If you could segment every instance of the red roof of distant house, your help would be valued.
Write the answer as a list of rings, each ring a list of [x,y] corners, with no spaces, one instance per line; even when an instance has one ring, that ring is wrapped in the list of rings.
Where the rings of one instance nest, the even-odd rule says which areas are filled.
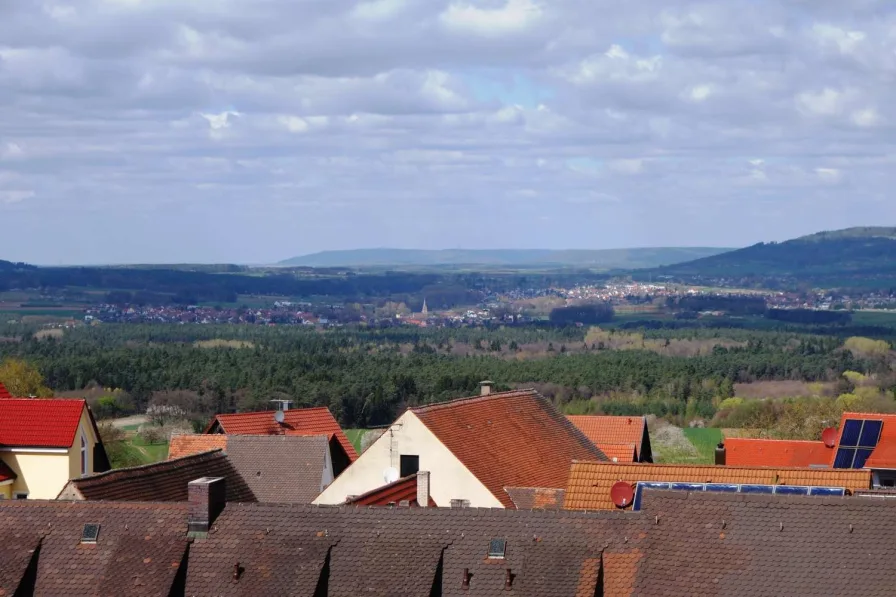
[[[429,429],[506,508],[515,508],[504,487],[566,487],[571,461],[585,459],[606,460],[605,456],[546,399],[533,390],[520,390],[457,400],[410,409]]]
[[[896,458],[891,458],[890,455],[896,455],[896,451],[890,447],[896,445],[896,414],[843,412],[841,419],[837,441],[838,448],[842,440],[842,435],[847,419],[858,419],[882,421],[881,434],[876,448],[865,464],[865,468],[896,468],[896,466],[883,466],[888,462],[893,462]],[[833,466],[837,451],[835,448],[830,456],[828,464]]]
[[[346,436],[336,420],[326,407],[291,409],[284,411],[284,424],[278,424],[274,418],[274,411],[266,411],[216,415],[204,433],[210,433],[217,424],[223,433],[231,435],[325,435],[329,438],[335,436],[352,462],[358,458],[356,450]]]
[[[7,399],[12,398],[12,396],[6,388],[1,382],[0,385],[0,399]]]
[[[407,501],[409,506],[419,506],[417,499],[418,475],[414,474],[377,488],[358,496],[353,497],[346,500],[346,505],[365,506],[378,506],[401,505],[401,501]],[[429,507],[436,507],[437,505],[430,495],[428,502]]]
[[[586,415],[571,415],[566,417],[594,443],[599,446],[603,444],[634,444],[636,448],[636,459],[641,456],[642,443],[647,420],[642,416],[608,416]]]
[[[8,465],[0,460],[0,483],[15,480],[17,477],[16,473],[10,469]]]
[[[888,443],[886,444],[880,443],[865,463],[865,468],[874,469],[896,469],[896,443]]]
[[[726,438],[724,442],[726,455],[725,460],[725,465],[738,466],[799,467],[808,467],[812,465],[828,465],[832,459],[833,448],[829,448],[821,441],[780,440],[768,439]]]
[[[0,446],[69,448],[73,445],[82,413],[87,403],[82,399],[58,399],[13,398],[0,401]]]
[[[616,444],[596,443],[596,445],[611,461],[621,463],[631,463],[637,461],[635,444]]]

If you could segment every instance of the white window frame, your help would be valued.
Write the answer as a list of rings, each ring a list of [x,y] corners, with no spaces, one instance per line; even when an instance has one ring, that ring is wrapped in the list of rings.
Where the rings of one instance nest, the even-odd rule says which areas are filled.
[[[80,445],[80,459],[81,476],[86,476],[88,473],[89,464],[88,455],[88,444],[86,436],[82,430],[80,436],[81,440]]]

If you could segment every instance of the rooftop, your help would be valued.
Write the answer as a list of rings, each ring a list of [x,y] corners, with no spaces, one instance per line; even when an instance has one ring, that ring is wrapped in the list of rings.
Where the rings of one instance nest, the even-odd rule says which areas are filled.
[[[867,470],[802,468],[717,466],[709,465],[635,464],[620,464],[600,462],[574,462],[571,467],[564,505],[568,509],[597,510],[611,510],[616,508],[610,495],[612,487],[615,483],[622,481],[634,484],[639,481],[784,485],[845,487],[849,490],[867,489],[871,487],[871,473]]]
[[[849,497],[815,497],[645,491],[644,510],[636,513],[489,509],[324,507],[230,502],[213,522],[214,531],[189,545],[186,536],[187,504],[57,502],[24,500],[0,502],[0,594],[147,595],[367,595],[379,597],[399,595],[642,596],[687,595],[696,597],[798,595],[848,595],[890,596],[896,569],[896,500]],[[95,543],[81,543],[85,522],[99,527]]]
[[[305,408],[284,410],[284,420],[282,424],[276,422],[274,418],[275,411],[264,411],[230,414],[218,414],[206,430],[206,434],[220,429],[220,431],[228,435],[320,435],[335,436],[352,463],[358,456],[354,447],[345,435],[338,423],[327,407]]]
[[[71,480],[60,493],[59,499],[122,501],[135,502],[186,502],[188,494],[187,484],[194,479],[205,476],[225,477],[227,481],[227,501],[256,501],[255,497],[227,457],[221,450],[202,453],[140,466],[116,469]]]
[[[408,506],[417,506],[418,486],[418,474],[410,475],[362,494],[346,500],[346,504],[357,506],[380,506],[399,505],[406,500]],[[433,507],[438,506],[430,496],[427,505]]]
[[[812,465],[830,465],[834,450],[828,447],[821,441],[779,440],[767,439],[726,438],[724,442],[726,457],[726,464],[734,466],[798,467],[808,467]]]
[[[565,490],[561,489],[545,488],[534,488],[506,487],[505,490],[513,502],[516,508],[520,510],[537,509],[561,509],[563,505]]]
[[[228,435],[218,434],[180,434],[178,435],[173,435],[170,439],[168,455],[168,459],[172,459],[217,449],[226,449]]]
[[[607,458],[545,398],[533,390],[519,390],[456,400],[410,409],[426,426],[490,491],[506,508],[514,508],[513,502],[504,487],[565,487],[570,463],[575,459],[602,460]]]
[[[0,399],[7,399],[12,398],[12,396],[6,388],[1,382],[0,385]]]
[[[86,403],[84,399],[19,398],[0,399],[0,446],[17,447],[68,448],[72,446]]]
[[[606,444],[633,444],[636,448],[636,458],[641,455],[637,452],[640,451],[646,425],[646,418],[642,416],[609,416],[587,415],[569,415],[567,418],[588,437],[591,441],[599,446]]]
[[[628,463],[636,462],[637,455],[637,451],[634,444],[614,444],[596,443],[596,445],[607,457],[611,462]]]

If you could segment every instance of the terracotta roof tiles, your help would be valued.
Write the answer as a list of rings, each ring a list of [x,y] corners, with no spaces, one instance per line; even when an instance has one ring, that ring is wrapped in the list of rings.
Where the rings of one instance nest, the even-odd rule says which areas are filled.
[[[607,458],[546,399],[533,390],[519,390],[451,401],[410,409],[426,426],[491,492],[505,507],[514,508],[513,502],[504,490],[505,487],[565,487],[570,463],[577,459],[599,460]]]
[[[327,407],[308,408],[292,409],[284,411],[284,421],[281,426],[274,419],[274,411],[266,411],[230,414],[218,414],[205,431],[209,433],[219,426],[223,433],[231,435],[320,435],[335,436],[346,453],[351,462],[357,459],[357,452]]]
[[[726,457],[725,464],[733,466],[799,467],[808,467],[812,465],[830,465],[833,449],[828,447],[821,441],[777,440],[767,439],[728,438],[724,442]]]
[[[599,446],[606,444],[633,444],[636,449],[636,458],[639,456],[646,426],[646,419],[642,416],[611,416],[589,415],[569,415],[567,418],[588,437],[591,441]]]
[[[625,463],[637,462],[637,452],[635,444],[614,444],[596,443],[596,446],[606,455],[608,459],[614,462]]]
[[[10,446],[57,448],[68,448],[73,445],[82,414],[85,408],[86,401],[82,399],[58,399],[12,398],[0,400],[0,445]]]
[[[182,434],[180,435],[172,435],[169,445],[168,459],[172,459],[217,449],[226,449],[228,435],[219,434]]]
[[[752,484],[761,484],[844,487],[850,490],[867,489],[871,487],[871,474],[867,470],[797,468],[740,467],[704,465],[622,464],[595,462],[577,462],[572,465],[565,497],[564,507],[568,509],[597,510],[613,510],[615,506],[610,496],[611,487],[620,480],[633,484],[639,481]]]

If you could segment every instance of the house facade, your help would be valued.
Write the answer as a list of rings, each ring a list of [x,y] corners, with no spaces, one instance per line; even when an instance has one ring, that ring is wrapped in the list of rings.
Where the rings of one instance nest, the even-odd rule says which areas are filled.
[[[315,499],[314,504],[343,504],[380,487],[423,471],[429,471],[429,496],[441,507],[459,507],[517,508],[508,488],[540,488],[561,489],[565,487],[571,462],[575,460],[607,460],[605,456],[546,399],[533,390],[492,393],[486,389],[483,395],[409,409],[402,415]]]
[[[85,400],[68,400],[25,398],[0,399],[0,458],[5,470],[0,469],[0,478],[6,478],[0,484],[0,499],[55,499],[69,480],[109,469],[109,463],[94,420]]]
[[[419,418],[413,411],[409,410],[396,420],[382,436],[364,451],[352,465],[348,468],[314,500],[315,504],[340,504],[401,478],[407,477],[421,471],[431,471],[430,495],[437,504],[448,506],[455,500],[467,500],[466,505],[477,507],[503,507],[501,503],[489,490],[439,439]]]

